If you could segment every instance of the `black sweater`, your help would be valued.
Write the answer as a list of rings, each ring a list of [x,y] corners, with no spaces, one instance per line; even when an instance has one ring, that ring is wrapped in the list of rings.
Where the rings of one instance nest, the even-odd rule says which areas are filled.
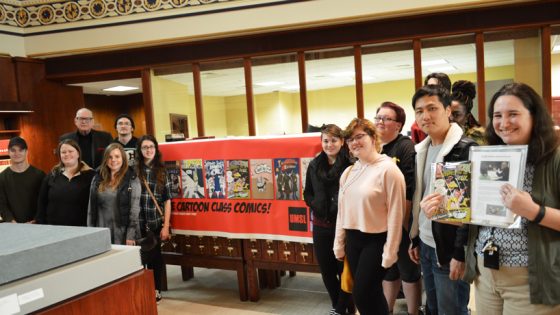
[[[306,204],[310,207],[314,217],[326,223],[332,224],[333,228],[336,220],[338,209],[338,194],[340,177],[345,169],[351,164],[346,152],[343,148],[338,156],[334,165],[329,166],[327,157],[324,152],[311,161],[308,167],[306,175],[306,180],[304,192],[304,197]]]
[[[91,181],[95,174],[94,170],[88,169],[80,171],[82,172],[70,180],[60,172],[50,172],[43,181],[40,191],[38,201],[38,210],[36,220],[39,224],[78,226],[87,226],[87,215]]]

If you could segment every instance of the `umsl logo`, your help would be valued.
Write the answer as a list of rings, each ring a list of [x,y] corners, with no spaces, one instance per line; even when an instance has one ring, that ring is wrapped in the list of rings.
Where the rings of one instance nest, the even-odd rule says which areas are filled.
[[[292,231],[304,231],[304,232],[308,230],[308,221],[307,208],[303,207],[288,207],[289,221],[289,230]]]

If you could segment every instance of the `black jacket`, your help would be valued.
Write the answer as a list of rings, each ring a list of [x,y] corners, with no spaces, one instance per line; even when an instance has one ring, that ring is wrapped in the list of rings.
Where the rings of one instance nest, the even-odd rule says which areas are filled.
[[[306,203],[310,208],[314,217],[318,218],[325,222],[335,224],[338,210],[338,194],[340,177],[345,169],[351,164],[346,149],[342,148],[334,165],[329,167],[326,154],[322,152],[314,159],[310,163],[307,170],[304,192],[304,198]]]
[[[95,169],[101,164],[105,148],[113,141],[112,137],[108,132],[93,130],[92,128],[91,132],[92,139],[91,148],[88,150],[84,150],[85,148],[80,147],[82,152],[82,160],[91,167]],[[59,140],[60,141],[68,139],[71,139],[75,141],[79,144],[79,135],[77,131],[67,133],[61,136]],[[83,152],[88,152],[88,151],[92,154],[88,155]]]
[[[131,206],[132,186],[131,187],[132,180],[136,178],[136,174],[132,168],[129,167],[122,181],[117,190],[117,201],[119,216],[115,218],[120,226],[128,226],[129,222]],[[98,172],[92,181],[90,193],[90,218],[92,226],[97,226],[97,222],[94,222],[98,219],[97,210],[97,193],[101,180],[101,176]]]

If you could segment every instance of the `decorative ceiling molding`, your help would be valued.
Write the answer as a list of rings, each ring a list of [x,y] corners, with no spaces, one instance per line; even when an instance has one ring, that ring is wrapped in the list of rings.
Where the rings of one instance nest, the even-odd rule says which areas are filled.
[[[30,28],[51,25],[61,25],[81,21],[89,21],[107,19],[102,22],[108,22],[109,18],[118,17],[130,17],[139,14],[159,12],[173,10],[189,8],[206,11],[212,11],[223,7],[214,4],[237,2],[248,2],[244,0],[79,0],[75,1],[61,0],[25,0],[21,1],[9,0],[0,0],[0,25],[14,26],[20,28]]]

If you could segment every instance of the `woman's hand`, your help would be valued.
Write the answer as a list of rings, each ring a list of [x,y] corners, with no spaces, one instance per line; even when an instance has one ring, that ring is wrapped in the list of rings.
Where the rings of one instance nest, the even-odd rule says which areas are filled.
[[[500,193],[503,204],[513,212],[517,214],[530,220],[533,220],[537,214],[539,210],[539,205],[534,202],[531,197],[529,193],[517,189],[510,184],[506,183],[500,189]]]
[[[126,243],[126,245],[131,246],[135,246],[136,244],[135,240],[128,240],[127,238]]]
[[[160,237],[162,241],[165,241],[169,239],[170,237],[170,226],[168,225],[164,225],[160,233]]]
[[[437,210],[442,203],[444,196],[438,193],[433,193],[424,197],[420,203],[421,210],[422,210],[428,219],[430,219],[435,213],[436,215]]]

